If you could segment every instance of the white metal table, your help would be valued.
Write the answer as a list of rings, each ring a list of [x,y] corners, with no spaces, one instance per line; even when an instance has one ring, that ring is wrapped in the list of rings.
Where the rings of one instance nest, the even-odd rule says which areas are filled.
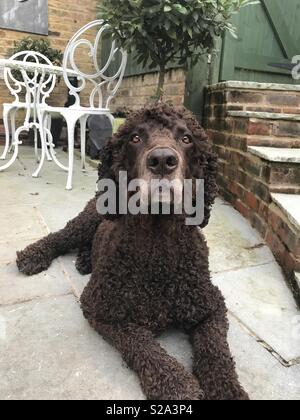
[[[35,132],[39,131],[41,140],[41,153],[37,170],[33,173],[32,177],[38,177],[46,158],[55,162],[63,170],[68,171],[68,168],[61,164],[58,160],[55,153],[52,135],[50,130],[51,126],[47,120],[49,116],[43,111],[43,107],[47,107],[46,101],[54,87],[56,82],[56,76],[63,76],[63,68],[57,66],[27,61],[23,61],[8,59],[0,59],[0,69],[7,69],[19,71],[22,74],[23,82],[19,82],[12,76],[12,72],[9,73],[14,83],[9,82],[5,74],[5,81],[8,88],[16,100],[11,104],[17,108],[20,104],[19,95],[24,85],[26,91],[25,96],[25,102],[22,107],[26,110],[26,116],[23,125],[16,130],[13,138],[11,146],[14,150],[12,155],[8,162],[0,167],[0,172],[10,167],[16,161],[19,151],[19,145],[23,144],[19,139],[21,132],[34,128]],[[78,74],[72,70],[67,70],[69,77],[78,77]],[[6,140],[5,148],[7,153],[8,144]],[[32,122],[29,120],[33,115]],[[52,89],[48,88],[50,83]]]

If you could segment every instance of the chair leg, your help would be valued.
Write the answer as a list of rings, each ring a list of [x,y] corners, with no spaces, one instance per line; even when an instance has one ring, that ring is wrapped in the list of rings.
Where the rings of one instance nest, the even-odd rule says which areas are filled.
[[[8,107],[4,106],[3,113],[3,120],[5,131],[5,147],[3,152],[0,158],[0,160],[5,160],[10,146],[10,139],[9,122],[9,118],[10,110]]]
[[[49,116],[44,116],[43,119],[43,124],[45,135],[48,139],[49,153],[51,157],[51,160],[59,167],[63,170],[67,172],[68,172],[68,167],[67,167],[60,162],[57,157],[56,151],[55,150],[55,146],[53,142],[53,137],[49,127],[49,119],[47,123],[47,118],[51,118],[50,114]]]
[[[88,115],[85,115],[87,116],[83,116],[80,120],[81,132],[81,156],[82,170],[85,171],[86,169],[86,126],[88,118]]]
[[[38,132],[36,127],[33,128],[34,134],[34,147],[36,162],[39,163],[40,161],[38,150]]]
[[[8,153],[9,152],[10,154],[13,148],[13,144],[15,140],[16,128],[16,119],[17,109],[13,109],[10,114],[11,126],[11,142]]]
[[[47,161],[51,161],[53,160],[51,154],[51,153],[48,149],[48,144],[51,149],[50,143],[52,144],[53,139],[46,133],[45,134],[45,139],[47,139],[46,147],[46,151]],[[45,119],[45,127],[48,131],[48,133],[51,133],[51,129],[52,121],[51,114],[48,114]]]
[[[69,160],[68,169],[68,178],[66,188],[68,190],[72,190],[73,182],[74,160],[74,146],[75,128],[78,118],[70,117],[72,118],[66,118],[68,130],[68,162]]]
[[[37,138],[38,129],[40,134],[41,144],[41,156],[39,160],[38,161],[39,164],[37,169],[32,175],[32,177],[37,178],[39,175],[44,164],[46,156],[47,156],[47,148],[46,135],[47,137],[46,131],[44,125],[44,115],[40,114],[38,122],[39,126],[39,129],[36,127],[34,127],[36,136],[34,137]],[[36,154],[37,152],[37,141],[35,141],[35,142]],[[38,156],[37,153],[36,156]]]
[[[23,144],[21,143],[23,142],[19,141],[19,136],[24,129],[24,125],[23,127],[21,127],[16,131],[14,141],[13,139],[13,144],[14,150],[13,154],[10,160],[4,165],[0,167],[0,172],[5,170],[6,169],[7,169],[14,163],[17,158],[19,150],[19,144]]]

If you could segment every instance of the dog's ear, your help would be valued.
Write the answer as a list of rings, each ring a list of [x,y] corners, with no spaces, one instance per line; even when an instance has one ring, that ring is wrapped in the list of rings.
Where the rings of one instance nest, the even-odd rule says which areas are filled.
[[[192,177],[196,179],[204,179],[204,219],[200,227],[203,228],[207,226],[210,219],[211,209],[218,192],[217,179],[217,172],[218,166],[217,155],[212,150],[212,146],[205,131],[195,119],[189,113],[188,125],[193,133],[194,141],[194,145],[193,156],[191,157],[190,168]]]
[[[114,151],[113,143],[112,139],[109,139],[106,144],[101,150],[99,153],[99,158],[100,162],[98,166],[98,182],[102,179],[114,179],[113,168],[113,149]]]
[[[207,226],[209,222],[210,218],[212,205],[213,205],[217,195],[218,194],[217,177],[218,162],[216,154],[212,152],[212,147],[207,143],[208,148],[205,154],[204,177],[204,195],[205,199],[204,218],[203,222],[200,227],[203,228]]]
[[[119,170],[123,169],[117,165],[115,161],[120,161],[119,157],[120,151],[119,143],[117,142],[115,136],[114,138],[109,139],[106,144],[102,149],[99,154],[100,163],[98,167],[98,188],[100,181],[113,181],[114,187],[115,197],[111,198],[116,202],[116,212],[113,214],[107,213],[103,214],[101,211],[101,215],[105,218],[109,220],[114,220],[120,217],[119,210],[119,187],[118,176]],[[98,199],[105,191],[98,191],[96,195]]]

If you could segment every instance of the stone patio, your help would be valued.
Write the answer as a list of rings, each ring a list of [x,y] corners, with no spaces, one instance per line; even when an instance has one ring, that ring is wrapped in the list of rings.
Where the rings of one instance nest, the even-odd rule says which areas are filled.
[[[96,176],[95,168],[89,168],[85,174],[80,173],[77,161],[73,192],[65,192],[66,175],[48,162],[40,179],[31,179],[34,166],[32,149],[23,147],[19,161],[5,173],[0,173],[1,198],[0,207],[1,222],[0,231],[0,399],[144,399],[136,375],[129,370],[115,351],[88,326],[81,313],[78,303],[79,296],[89,278],[78,275],[74,266],[74,255],[65,256],[56,261],[47,272],[30,278],[19,275],[15,265],[15,252],[51,231],[61,228],[72,217],[81,211],[88,199],[94,195]],[[241,381],[253,399],[282,400],[300,400],[300,313],[286,284],[283,275],[272,254],[261,238],[242,216],[219,199],[214,208],[212,220],[205,232],[211,249],[211,266],[214,281],[222,290],[227,300],[231,327],[229,340],[237,365]],[[191,367],[191,351],[185,335],[171,332],[160,338],[163,345],[187,366]]]

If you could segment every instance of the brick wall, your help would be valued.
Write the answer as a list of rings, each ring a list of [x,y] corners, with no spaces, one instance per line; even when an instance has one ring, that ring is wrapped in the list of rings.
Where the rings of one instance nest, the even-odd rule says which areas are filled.
[[[247,151],[249,146],[263,146],[292,148],[300,146],[300,122],[294,114],[300,114],[300,88],[295,88],[277,85],[248,84],[232,82],[228,82],[209,87],[206,94],[205,125],[219,157],[219,168],[218,181],[221,195],[239,211],[260,233],[273,252],[276,258],[283,268],[300,303],[300,297],[295,285],[293,273],[300,270],[300,237],[299,233],[286,216],[274,203],[271,196],[271,192],[290,193],[300,193],[300,186],[299,165],[291,163],[283,164],[265,161]],[[290,118],[287,114],[293,114]]]
[[[50,40],[52,47],[57,48],[63,51],[72,35],[85,24],[96,19],[96,0],[86,0],[83,2],[79,0],[49,0],[49,36],[43,37]],[[26,36],[30,36],[34,38],[44,38],[40,35],[33,35],[25,33],[2,29],[0,29],[0,58],[7,58],[8,50],[12,47],[15,40],[18,40]],[[67,90],[63,82],[57,85],[49,103],[57,105],[62,105],[66,102],[67,94]],[[2,111],[2,104],[7,101],[11,102],[12,97],[9,93],[4,83],[3,79],[0,78],[0,116]],[[83,70],[88,64],[88,56],[86,54],[81,57],[81,62]]]
[[[158,80],[158,73],[153,73],[140,76],[129,77],[125,78],[118,93],[118,94],[112,103],[112,109],[125,106],[134,110],[139,108],[147,103],[156,92]],[[183,105],[185,93],[185,72],[181,69],[176,69],[169,71],[166,77],[165,92],[165,99],[172,102],[175,105]]]

